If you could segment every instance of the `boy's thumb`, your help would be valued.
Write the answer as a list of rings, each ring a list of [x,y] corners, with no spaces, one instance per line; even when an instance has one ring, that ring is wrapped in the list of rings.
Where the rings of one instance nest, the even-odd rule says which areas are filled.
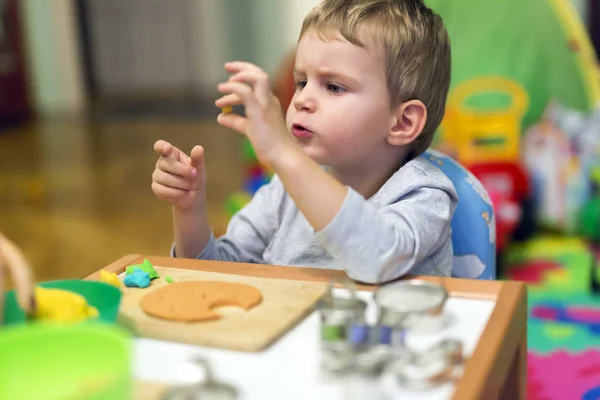
[[[204,151],[203,147],[198,145],[193,148],[191,152],[191,166],[196,169],[199,170],[204,168]]]

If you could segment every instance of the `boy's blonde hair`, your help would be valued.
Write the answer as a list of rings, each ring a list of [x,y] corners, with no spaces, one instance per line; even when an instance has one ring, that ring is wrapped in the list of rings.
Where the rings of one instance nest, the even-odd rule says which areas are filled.
[[[391,104],[395,107],[406,101],[414,99],[420,100],[426,107],[428,116],[424,129],[412,144],[410,157],[416,157],[426,150],[432,142],[435,132],[443,119],[450,82],[451,54],[448,34],[441,18],[425,5],[422,0],[324,0],[304,18],[300,38],[309,31],[316,31],[322,38],[334,31],[339,31],[344,38],[354,45],[365,46],[359,39],[359,34],[364,27],[383,51],[386,75]]]

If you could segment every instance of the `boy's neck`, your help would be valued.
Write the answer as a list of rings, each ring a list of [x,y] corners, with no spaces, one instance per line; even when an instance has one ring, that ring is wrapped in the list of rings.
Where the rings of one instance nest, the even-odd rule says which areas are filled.
[[[352,167],[342,169],[330,167],[327,168],[330,174],[343,184],[350,187],[367,199],[375,195],[396,171],[406,163],[407,155],[406,151],[398,157],[388,159],[384,158],[377,160],[371,160],[373,163],[365,163]]]

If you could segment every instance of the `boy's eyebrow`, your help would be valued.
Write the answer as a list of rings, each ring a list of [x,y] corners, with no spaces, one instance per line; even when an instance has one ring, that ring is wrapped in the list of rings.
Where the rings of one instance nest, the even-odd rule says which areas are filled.
[[[323,68],[317,71],[319,75],[323,77],[334,78],[340,78],[343,80],[348,81],[356,85],[360,84],[353,78],[345,74],[339,72],[335,72],[331,70]],[[305,75],[305,72],[296,68],[294,68],[294,74],[301,75]]]

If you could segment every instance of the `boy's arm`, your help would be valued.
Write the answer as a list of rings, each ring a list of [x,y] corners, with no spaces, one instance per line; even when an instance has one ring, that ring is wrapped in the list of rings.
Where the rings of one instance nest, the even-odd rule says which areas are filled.
[[[228,225],[226,234],[217,239],[208,229],[206,242],[192,254],[185,254],[191,258],[210,260],[255,263],[263,263],[263,254],[275,232],[278,225],[278,218],[277,211],[284,194],[283,188],[278,178],[274,176],[271,182],[261,187],[256,193],[248,204],[232,217]],[[172,251],[172,257],[177,257],[179,253],[176,247],[177,241]]]
[[[174,236],[174,245],[173,254],[177,254],[183,258],[195,258],[205,247],[209,241],[211,234],[206,209],[206,197],[204,196],[193,209],[184,211],[180,210],[175,207],[172,207]]]
[[[330,224],[316,234],[322,246],[343,266],[349,277],[362,282],[375,284],[390,281],[410,273],[414,267],[427,258],[451,237],[452,232],[450,223],[456,202],[449,193],[438,188],[420,187],[406,195],[396,203],[377,209],[356,192],[350,189],[342,207]],[[439,265],[440,274],[451,265]]]
[[[291,148],[289,151],[274,160],[271,166],[278,175],[286,191],[315,231],[319,231],[329,224],[338,213],[348,193],[347,187],[342,184],[328,173],[298,148]]]
[[[445,189],[425,186],[411,191],[397,202],[378,210],[366,201],[359,193],[343,185],[324,171],[310,159],[289,156],[273,166],[289,195],[317,233],[317,237],[322,246],[343,266],[350,278],[367,283],[380,283],[395,279],[410,272],[411,268],[426,258],[445,240],[451,236],[450,222],[456,203],[454,188],[448,185]]]

